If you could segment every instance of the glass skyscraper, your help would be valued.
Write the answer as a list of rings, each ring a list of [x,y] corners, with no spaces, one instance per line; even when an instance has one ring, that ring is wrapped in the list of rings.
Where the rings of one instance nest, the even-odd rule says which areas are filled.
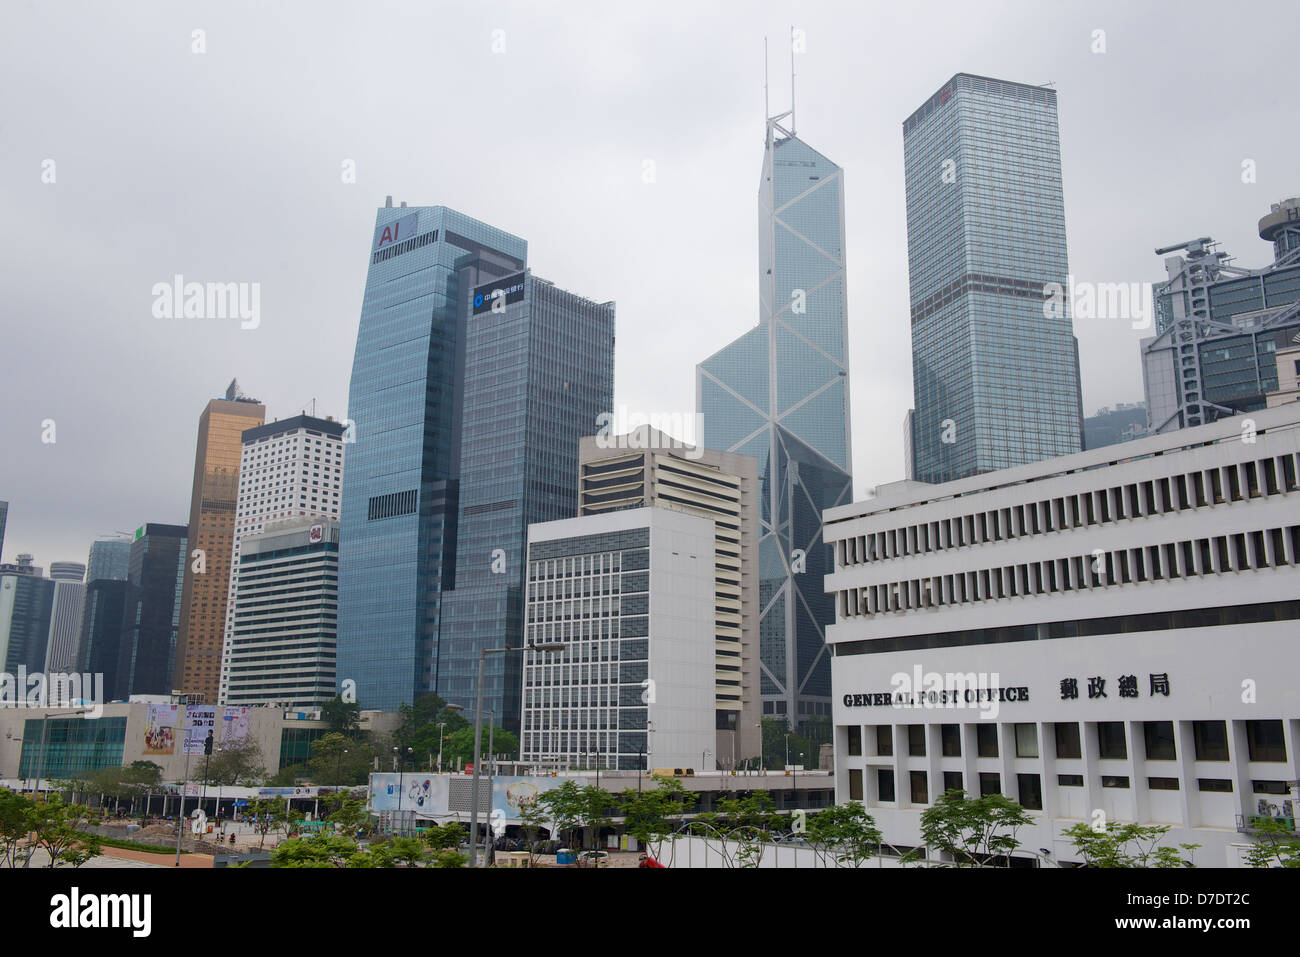
[[[1056,92],[1051,89],[962,74],[954,76],[903,123],[915,406],[911,421],[914,477],[921,482],[941,482],[1080,451],[1082,415],[1077,353],[1068,306],[1045,309],[1051,282],[1069,291]]]
[[[764,716],[787,717],[792,725],[830,714],[830,671],[824,639],[825,627],[834,621],[833,602],[823,593],[823,576],[832,570],[831,554],[821,537],[823,510],[852,500],[842,170],[782,125],[786,114],[768,120],[759,195],[760,324],[697,366],[697,409],[702,415],[703,443],[707,448],[753,456],[759,461],[759,688]]]
[[[378,211],[355,354],[349,402],[348,454],[340,538],[338,677],[342,689],[351,679],[362,707],[392,709],[429,691],[472,707],[478,648],[517,645],[522,633],[523,546],[527,523],[575,515],[579,437],[597,431],[597,416],[612,407],[613,307],[571,295],[526,272],[526,241],[443,207],[386,207]],[[490,656],[488,708],[500,723],[518,723],[519,662]]]

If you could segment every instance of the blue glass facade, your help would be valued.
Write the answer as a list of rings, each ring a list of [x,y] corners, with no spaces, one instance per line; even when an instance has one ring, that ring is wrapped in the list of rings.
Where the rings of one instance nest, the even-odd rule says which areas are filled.
[[[831,570],[831,552],[822,539],[822,511],[851,500],[851,479],[842,169],[779,124],[769,119],[759,194],[760,312],[759,325],[697,366],[697,410],[702,414],[703,443],[708,448],[754,456],[758,460],[760,497],[759,578],[760,693],[764,715],[787,716],[792,723],[830,714],[830,672],[824,639],[825,627],[834,620],[833,604],[823,592],[823,576]]]
[[[468,707],[474,706],[479,648],[522,647],[527,525],[576,516],[579,438],[598,432],[597,417],[613,408],[614,304],[597,304],[526,273],[474,289],[466,335],[455,590],[444,597],[437,693],[447,700]],[[484,708],[497,714],[497,723],[517,731],[521,711],[522,655],[492,655],[486,661]],[[503,297],[497,312],[490,307],[493,289],[521,284],[524,288]]]
[[[460,456],[459,402],[464,363],[463,326],[469,287],[483,271],[500,277],[523,268],[527,251],[526,241],[443,207],[388,207],[378,210],[349,392],[350,441],[341,512],[338,647],[338,680],[356,682],[357,700],[366,708],[395,709],[436,680],[442,596],[455,582],[454,542],[446,539],[456,520],[455,466]]]
[[[1069,289],[1056,96],[1054,90],[959,73],[903,123],[915,406],[912,421],[913,470],[917,481],[941,482],[1080,451],[1082,423],[1077,351],[1068,308],[1044,310],[1048,283]]]
[[[578,439],[598,431],[597,417],[612,407],[614,308],[569,294],[526,272],[526,241],[441,207],[399,208],[380,209],[353,367],[349,409],[355,443],[347,457],[341,523],[338,679],[354,681],[362,707],[392,709],[430,690],[467,707],[473,706],[478,648],[520,644],[525,535],[529,523],[577,515]],[[486,704],[506,726],[518,727],[520,662],[491,656]]]

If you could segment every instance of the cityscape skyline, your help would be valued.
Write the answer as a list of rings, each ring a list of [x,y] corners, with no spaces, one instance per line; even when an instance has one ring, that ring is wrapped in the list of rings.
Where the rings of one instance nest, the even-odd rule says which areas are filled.
[[[269,419],[310,411],[344,417],[347,372],[359,308],[356,227],[387,194],[412,203],[445,203],[530,238],[543,255],[532,265],[557,283],[621,303],[615,404],[649,412],[684,412],[693,406],[693,368],[675,357],[683,346],[707,356],[752,327],[753,187],[709,174],[751,162],[759,133],[763,34],[781,53],[790,15],[767,12],[749,31],[727,33],[716,14],[693,14],[717,61],[728,67],[683,121],[706,144],[704,155],[639,134],[614,147],[610,131],[589,134],[592,197],[581,196],[560,155],[528,150],[529,162],[485,148],[456,168],[422,141],[391,152],[317,143],[310,148],[316,173],[233,166],[245,203],[264,201],[268,191],[338,189],[294,233],[271,216],[264,231],[236,227],[197,192],[200,186],[232,201],[207,168],[158,141],[161,180],[194,203],[188,220],[146,192],[138,211],[113,217],[104,197],[68,221],[64,202],[81,203],[106,173],[138,190],[136,174],[118,163],[141,162],[150,154],[131,148],[92,173],[76,157],[89,146],[82,136],[21,102],[14,113],[14,135],[41,146],[59,166],[55,183],[41,183],[41,157],[4,157],[5,190],[19,218],[30,217],[42,235],[69,221],[87,246],[108,241],[111,223],[130,222],[139,235],[129,258],[115,251],[110,272],[78,269],[63,303],[34,298],[45,266],[12,247],[11,266],[34,280],[12,288],[14,315],[41,313],[44,345],[27,324],[14,327],[14,349],[64,348],[66,336],[86,337],[96,368],[47,369],[37,362],[4,370],[21,410],[6,420],[7,481],[49,491],[35,497],[12,494],[4,558],[31,551],[43,566],[57,560],[83,560],[93,537],[146,522],[182,520],[193,416],[232,374],[267,402]],[[1025,48],[1007,28],[1015,4],[961,29],[937,19],[924,67],[913,63],[866,99],[832,81],[850,55],[823,13],[794,24],[807,41],[796,62],[801,128],[847,171],[846,216],[854,440],[854,497],[905,474],[899,431],[909,400],[906,258],[900,123],[943,79],[960,69],[1032,84],[1052,80],[1062,102],[1062,161],[1072,272],[1101,281],[1160,281],[1162,268],[1153,248],[1193,235],[1212,235],[1245,266],[1262,267],[1270,257],[1252,227],[1270,204],[1298,191],[1280,172],[1296,135],[1262,120],[1271,102],[1262,66],[1279,32],[1258,29],[1281,6],[1260,8],[1249,30],[1225,23],[1216,60],[1261,93],[1244,101],[1217,87],[1207,91],[1202,109],[1220,112],[1222,146],[1174,162],[1145,148],[1115,149],[1119,142],[1156,139],[1179,122],[1113,95],[1125,83],[1163,99],[1194,73],[1181,63],[1194,36],[1173,24],[1158,48],[1142,43],[1154,14],[1114,7],[1040,16],[1037,47]],[[572,86],[587,61],[562,67],[536,57],[564,39],[520,13],[502,19],[506,52],[491,53],[493,26],[447,12],[446,29],[483,37],[480,69],[538,70],[540,94],[563,87],[577,116],[603,106]],[[1075,321],[1080,340],[1085,415],[1100,406],[1142,399],[1138,330],[1125,321]],[[126,411],[160,393],[149,441],[168,450],[147,475],[111,476],[88,494],[70,494],[68,453],[102,457],[109,430],[90,429],[76,407],[90,396],[119,422],[114,441],[144,441],[143,419]],[[193,280],[262,283],[263,317],[255,330],[219,320],[159,320],[149,314],[150,287],[179,274]],[[671,294],[659,279],[674,257],[705,249],[691,236],[671,254],[656,240],[671,217],[692,206],[719,228],[705,231],[714,267],[707,282],[672,271]],[[645,95],[646,122],[665,129],[675,87],[650,95],[674,73],[649,61],[646,79],[615,78]],[[205,25],[209,70],[221,70],[258,51],[245,36],[234,49],[218,15]],[[94,276],[104,318],[91,329],[72,321]],[[772,55],[771,98],[779,108],[788,96],[782,56]],[[82,77],[50,77],[56,95],[91,94]],[[180,52],[158,50],[155,57],[190,57],[190,24],[175,20]],[[634,39],[638,50],[666,49],[669,37],[654,31]],[[673,41],[674,52],[705,70],[702,49]],[[589,229],[586,222],[618,222],[619,255],[608,251],[610,228]],[[538,168],[554,186],[519,201]],[[199,357],[182,371],[162,359],[176,349]],[[39,43],[6,59],[6,75],[42,49]],[[582,217],[587,202],[616,210],[614,217]],[[104,369],[149,368],[151,375],[106,377]],[[228,119],[216,103],[205,103],[214,131]],[[47,417],[59,427],[56,444],[39,441]],[[1245,157],[1256,161],[1257,182],[1240,182]],[[165,244],[140,233],[149,223],[166,227]],[[207,239],[184,225],[215,217]],[[120,35],[92,15],[84,21],[108,38]],[[340,182],[340,165],[355,162],[356,183]],[[1106,53],[1093,53],[1095,29],[1106,29]],[[133,86],[142,76],[130,71],[108,82]],[[1105,225],[1114,216],[1127,217],[1120,237]],[[530,126],[518,131],[540,145],[544,132]],[[858,14],[848,9],[835,15],[851,28]],[[303,361],[284,362],[291,342]],[[170,178],[180,173],[193,178],[183,189]],[[340,140],[368,141],[353,129]],[[249,250],[235,254],[233,235]],[[285,254],[287,239],[304,248]],[[21,93],[28,80],[9,78]]]

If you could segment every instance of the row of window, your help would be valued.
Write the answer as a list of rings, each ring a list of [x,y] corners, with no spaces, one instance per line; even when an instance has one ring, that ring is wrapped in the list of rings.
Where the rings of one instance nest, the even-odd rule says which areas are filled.
[[[1253,762],[1285,762],[1287,758],[1282,720],[1249,720],[1244,722],[1249,760]],[[1199,761],[1227,761],[1231,758],[1226,721],[1191,721],[1195,759]],[[1146,760],[1178,760],[1174,723],[1170,721],[1141,722]],[[1088,726],[1094,729],[1098,758],[1110,760],[1126,760],[1128,756],[1125,722],[1098,722]],[[1079,723],[1069,722],[1051,724],[1056,759],[1081,759],[1082,753]],[[1033,723],[1016,723],[1011,726],[1016,758],[1039,758],[1038,727]],[[999,737],[997,724],[974,724],[976,755],[981,758],[999,758]],[[944,757],[962,757],[962,726],[958,724],[941,724],[938,731],[940,754]],[[894,756],[894,725],[867,726],[867,740],[875,746],[874,756]],[[907,725],[902,727],[908,756],[923,757],[927,752],[927,725]],[[863,756],[862,727],[848,726],[846,732],[848,756]]]
[[[841,618],[863,616],[1005,598],[1045,594],[1146,581],[1196,577],[1233,571],[1248,571],[1296,564],[1300,559],[1300,526],[1292,526],[1109,551],[1096,550],[1091,556],[1074,556],[839,590],[838,611]]]
[[[838,568],[875,561],[1154,515],[1300,490],[1295,454],[1274,457],[1012,506],[845,538],[834,543]]]
[[[1019,804],[1029,810],[1043,810],[1041,776],[1033,773],[1018,773],[1016,777]],[[910,804],[930,804],[928,771],[912,770],[909,774]],[[894,769],[876,768],[877,800],[881,803],[894,803],[897,799]],[[1001,774],[996,772],[979,772],[978,778],[980,796],[1002,794]],[[1234,789],[1231,779],[1197,778],[1197,789],[1202,792],[1231,793]],[[1252,781],[1253,794],[1288,794],[1286,781]],[[863,801],[863,770],[850,768],[848,778],[850,800]],[[964,774],[960,771],[943,771],[942,776],[944,791],[955,790],[964,791]],[[1149,790],[1180,790],[1179,779],[1170,777],[1147,777]],[[1129,776],[1103,775],[1100,782],[1103,788],[1129,789]],[[1084,783],[1082,774],[1058,774],[1056,783],[1061,787],[1082,787]]]

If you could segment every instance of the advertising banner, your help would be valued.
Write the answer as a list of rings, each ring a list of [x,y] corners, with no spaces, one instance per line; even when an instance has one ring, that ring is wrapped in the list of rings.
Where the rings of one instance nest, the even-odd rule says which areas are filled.
[[[170,755],[174,753],[176,738],[179,732],[178,706],[167,704],[148,704],[142,753],[146,755]]]
[[[250,709],[246,707],[225,707],[222,717],[222,726],[220,732],[215,735],[215,739],[223,745],[238,745],[243,743],[247,738],[249,731],[249,719]]]
[[[209,732],[213,732],[214,741],[219,730],[217,726],[217,708],[213,706],[204,706],[193,705],[185,707],[185,718],[186,734],[183,753],[191,755],[202,755],[204,751],[204,742]]]

